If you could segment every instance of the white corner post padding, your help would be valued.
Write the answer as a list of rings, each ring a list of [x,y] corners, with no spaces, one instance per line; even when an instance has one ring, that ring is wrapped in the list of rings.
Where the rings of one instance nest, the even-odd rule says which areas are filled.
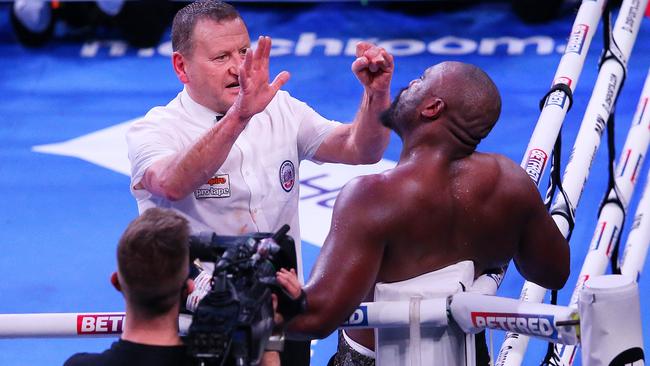
[[[582,348],[582,365],[589,366],[644,365],[644,355],[639,295],[638,286],[634,278],[623,275],[605,275],[592,278],[585,284],[579,296],[578,306],[580,311]]]

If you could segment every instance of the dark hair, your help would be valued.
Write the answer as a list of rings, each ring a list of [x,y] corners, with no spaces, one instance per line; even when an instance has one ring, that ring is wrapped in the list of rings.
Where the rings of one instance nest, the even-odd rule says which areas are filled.
[[[172,49],[183,54],[188,54],[192,51],[193,45],[193,40],[192,38],[194,29],[198,21],[204,19],[208,19],[217,22],[236,19],[241,17],[237,10],[231,5],[221,1],[207,0],[201,0],[189,4],[178,11],[173,20],[172,27]]]
[[[180,301],[179,297],[188,275],[189,261],[189,225],[186,219],[173,211],[159,208],[150,208],[130,223],[120,239],[117,250],[118,269],[125,298],[145,314],[156,315],[165,313]]]

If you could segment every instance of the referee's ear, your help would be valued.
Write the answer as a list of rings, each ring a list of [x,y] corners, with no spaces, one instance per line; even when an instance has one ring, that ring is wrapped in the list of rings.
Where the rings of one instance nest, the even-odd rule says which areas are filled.
[[[117,291],[122,292],[121,283],[120,285],[119,278],[117,272],[114,272],[111,274],[110,281],[113,286]]]
[[[186,71],[186,59],[180,52],[176,51],[172,55],[172,62],[174,70],[178,78],[183,84],[187,84],[189,82],[189,78]]]

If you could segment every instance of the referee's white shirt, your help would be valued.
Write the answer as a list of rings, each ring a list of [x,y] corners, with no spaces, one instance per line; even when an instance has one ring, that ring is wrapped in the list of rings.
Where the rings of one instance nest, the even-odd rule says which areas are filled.
[[[254,116],[238,138],[222,166],[213,174],[212,178],[182,200],[171,201],[142,189],[133,189],[141,180],[147,168],[159,159],[186,149],[216,123],[216,113],[192,100],[187,91],[183,90],[166,106],[153,108],[141,119],[133,123],[126,135],[131,166],[131,191],[136,199],[140,213],[151,207],[172,208],[188,218],[193,232],[213,231],[221,235],[237,235],[252,232],[274,232],[284,224],[289,224],[291,228],[289,234],[295,239],[299,279],[303,279],[298,208],[299,196],[299,164],[302,159],[311,159],[325,137],[340,123],[325,119],[304,103],[292,97],[286,91],[279,91],[264,111]]]

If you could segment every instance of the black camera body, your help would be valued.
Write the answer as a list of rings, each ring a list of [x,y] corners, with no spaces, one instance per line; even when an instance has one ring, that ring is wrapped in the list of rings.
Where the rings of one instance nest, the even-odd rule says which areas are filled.
[[[186,341],[190,354],[206,365],[258,365],[274,326],[273,318],[274,314],[271,294],[276,292],[281,302],[292,301],[276,282],[275,275],[280,268],[296,268],[296,253],[293,239],[286,234],[290,227],[285,224],[277,233],[255,233],[239,236],[220,236],[214,233],[202,233],[190,237],[190,261],[197,259],[215,264],[212,279],[212,288],[200,302],[193,316]]]

